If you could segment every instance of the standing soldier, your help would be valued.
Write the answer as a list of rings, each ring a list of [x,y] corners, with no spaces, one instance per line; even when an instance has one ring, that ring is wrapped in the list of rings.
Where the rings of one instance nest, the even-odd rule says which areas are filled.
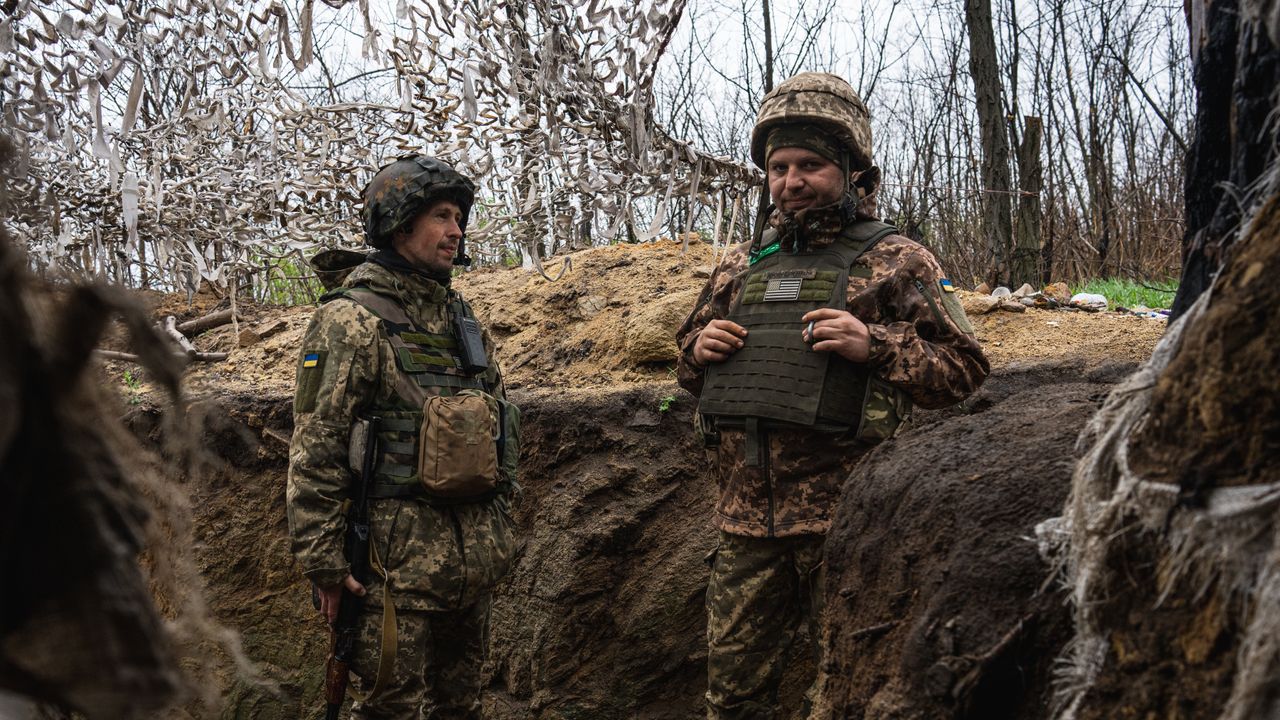
[[[712,275],[677,336],[679,383],[699,398],[699,426],[707,445],[716,453],[719,496],[713,519],[720,536],[708,590],[708,718],[774,718],[784,659],[803,618],[815,639],[823,601],[823,545],[843,483],[868,447],[892,435],[915,404],[932,409],[957,402],[976,390],[990,368],[939,264],[928,250],[875,219],[874,197],[881,171],[873,165],[869,113],[847,82],[832,74],[800,73],[765,96],[751,138],[752,161],[764,169],[773,203],[765,230],[757,229],[755,240],[732,248]]]
[[[351,713],[358,718],[478,718],[491,590],[509,569],[515,549],[508,503],[517,486],[518,410],[506,401],[491,342],[476,322],[470,306],[450,285],[453,265],[467,264],[462,237],[474,197],[474,185],[448,165],[431,157],[409,156],[383,167],[365,189],[362,216],[367,242],[376,249],[336,289],[324,295],[301,343],[287,500],[293,552],[315,589],[322,614],[333,624],[344,589],[364,600],[351,670],[361,681]],[[348,505],[361,496],[361,483],[367,483],[370,580],[362,586],[350,573],[360,560],[344,555]],[[372,420],[377,431],[364,435]]]

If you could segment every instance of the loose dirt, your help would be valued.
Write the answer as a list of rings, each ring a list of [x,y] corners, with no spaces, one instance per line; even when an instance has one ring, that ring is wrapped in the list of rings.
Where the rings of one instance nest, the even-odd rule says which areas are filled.
[[[628,359],[625,337],[629,324],[647,321],[640,316],[646,307],[682,295],[690,309],[721,251],[703,243],[692,243],[684,254],[679,243],[664,240],[647,244],[610,246],[585,250],[571,255],[572,267],[559,282],[552,282],[523,269],[483,269],[456,277],[455,286],[469,299],[493,336],[509,388],[562,384],[574,387],[606,387],[671,379],[671,363],[632,363]],[[1166,323],[1125,314],[1032,309],[1020,314],[1000,311],[970,318],[993,366],[1039,360],[1077,358],[1089,366],[1112,360],[1140,361],[1149,356]],[[237,309],[242,318],[238,330],[229,325],[201,334],[195,344],[202,351],[231,353],[226,362],[195,365],[188,373],[189,387],[198,392],[291,392],[301,337],[311,313],[312,307],[267,307],[241,301]],[[183,295],[148,295],[158,318],[172,313],[182,322],[230,305],[207,290],[189,300]],[[129,366],[112,364],[117,377]],[[270,335],[261,340],[253,338],[254,331]],[[118,339],[107,347],[123,349]]]

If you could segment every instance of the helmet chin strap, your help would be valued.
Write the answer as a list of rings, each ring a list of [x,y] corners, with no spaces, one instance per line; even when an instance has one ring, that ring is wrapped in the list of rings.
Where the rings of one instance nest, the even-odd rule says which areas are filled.
[[[466,237],[465,234],[460,238],[457,252],[454,257],[452,262],[453,266],[470,267],[472,263],[472,258],[466,254]]]

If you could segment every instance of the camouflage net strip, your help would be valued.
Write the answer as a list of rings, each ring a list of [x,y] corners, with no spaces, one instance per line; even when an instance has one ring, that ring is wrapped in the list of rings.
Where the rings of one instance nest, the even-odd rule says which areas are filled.
[[[74,0],[48,5],[19,0],[0,24],[2,123],[19,147],[10,226],[37,266],[111,278],[120,283],[191,289],[203,278],[225,288],[234,274],[260,283],[279,267],[298,269],[303,252],[361,244],[357,213],[358,194],[373,170],[401,153],[422,151],[451,161],[482,186],[469,234],[470,251],[484,263],[628,237],[645,242],[670,226],[689,228],[695,207],[715,208],[759,185],[759,171],[725,157],[712,157],[669,135],[653,121],[651,88],[658,63],[688,0],[655,0],[646,6],[618,0],[397,1],[393,16],[381,19],[366,0],[305,0],[239,3],[222,0]],[[358,72],[336,81],[330,67],[351,61],[357,47],[318,47],[319,29],[335,26],[360,39]],[[688,206],[688,217],[668,217],[677,202]]]

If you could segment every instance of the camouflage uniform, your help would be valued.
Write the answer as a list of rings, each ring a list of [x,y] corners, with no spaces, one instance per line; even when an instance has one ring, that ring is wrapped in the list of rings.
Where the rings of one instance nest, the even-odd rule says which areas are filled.
[[[746,433],[724,427],[713,450],[719,495],[712,520],[721,536],[708,593],[708,718],[773,718],[783,661],[802,618],[808,616],[812,633],[822,605],[821,547],[844,482],[869,447],[847,436],[810,431],[803,428],[762,430],[758,442],[765,462],[746,463]],[[866,325],[870,336],[868,365],[874,376],[907,394],[915,404],[931,409],[956,403],[977,389],[990,368],[957,301],[945,293],[941,268],[928,249],[894,233],[878,241],[855,261],[848,276],[847,310]],[[729,250],[712,275],[676,337],[681,351],[677,368],[679,384],[696,396],[701,394],[706,369],[695,364],[692,351],[702,329],[713,319],[726,319],[743,289],[753,243],[744,243]],[[768,224],[780,233],[781,252],[815,252],[834,241],[846,223],[868,219],[879,170],[872,168],[875,178],[860,191],[856,214],[822,209],[799,219],[775,212]],[[803,330],[797,315],[796,332]],[[756,161],[764,165],[763,150]]]
[[[515,551],[508,501],[516,479],[504,470],[499,492],[476,501],[443,504],[420,495],[370,500],[371,540],[378,563],[368,583],[361,623],[361,638],[352,668],[367,692],[376,676],[383,630],[384,589],[395,609],[397,644],[391,681],[368,703],[355,703],[352,716],[368,718],[479,718],[482,664],[486,645],[491,590],[510,568]],[[293,551],[307,578],[322,588],[340,583],[350,570],[343,552],[345,505],[352,488],[348,442],[353,420],[371,411],[388,416],[420,414],[425,396],[449,393],[446,387],[423,387],[404,370],[405,356],[389,339],[387,322],[351,295],[337,295],[318,307],[302,340],[288,483],[287,508]],[[420,342],[452,334],[447,304],[456,298],[446,278],[436,279],[412,269],[369,261],[357,267],[342,283],[348,293],[356,289],[389,299],[403,310]],[[482,382],[495,397],[504,398],[501,376],[492,360]],[[493,344],[486,332],[482,339],[489,358],[493,358]],[[382,448],[387,453],[408,449]]]

